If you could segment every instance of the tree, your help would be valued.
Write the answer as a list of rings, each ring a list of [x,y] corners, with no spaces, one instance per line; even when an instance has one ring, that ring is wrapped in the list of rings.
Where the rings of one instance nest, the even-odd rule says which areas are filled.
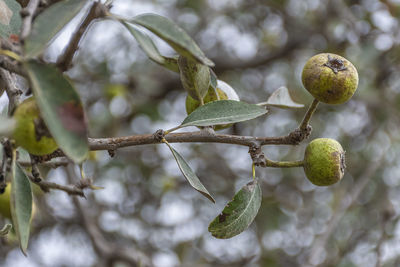
[[[163,265],[162,257],[185,264],[206,260],[210,264],[246,264],[262,243],[265,252],[257,254],[261,263],[293,264],[346,263],[340,257],[363,243],[363,235],[357,241],[357,226],[350,227],[350,236],[336,238],[347,244],[334,246],[333,252],[326,246],[342,217],[360,195],[370,177],[376,174],[385,156],[376,156],[359,180],[354,179],[362,169],[361,159],[354,164],[356,142],[345,138],[342,143],[350,156],[352,171],[342,182],[329,189],[317,189],[310,184],[301,170],[304,148],[298,144],[307,145],[311,133],[310,120],[316,116],[312,140],[339,126],[334,114],[345,114],[363,107],[360,100],[331,108],[323,104],[321,115],[315,114],[319,101],[314,99],[306,112],[301,112],[302,105],[292,100],[288,92],[301,102],[311,100],[294,90],[283,87],[268,88],[271,94],[265,103],[266,97],[249,89],[258,81],[264,67],[276,75],[293,75],[287,65],[274,64],[298,54],[304,43],[326,30],[323,23],[305,22],[316,26],[298,34],[292,29],[309,27],[299,24],[300,17],[293,16],[290,3],[241,3],[243,25],[251,28],[252,20],[246,20],[246,12],[253,14],[256,22],[268,13],[264,48],[274,50],[238,64],[231,57],[211,51],[204,53],[192,37],[181,28],[184,24],[156,14],[145,13],[127,18],[112,8],[111,0],[105,3],[73,0],[40,2],[32,1],[23,9],[14,1],[1,1],[11,12],[10,20],[1,25],[1,63],[0,75],[8,100],[7,116],[2,117],[3,131],[2,187],[6,180],[12,181],[12,222],[17,239],[23,252],[27,251],[29,232],[39,238],[45,235],[30,228],[31,189],[36,185],[47,194],[34,195],[41,221],[32,224],[39,229],[51,229],[61,217],[65,228],[59,231],[66,233],[71,225],[79,225],[95,251],[93,258],[83,263],[63,262],[64,265],[112,265],[122,262],[128,265]],[[10,129],[14,122],[11,118],[25,96],[34,96],[44,123],[32,123],[42,125],[41,131],[52,136],[60,149],[48,155],[31,155],[12,143],[15,137]],[[135,39],[146,56],[161,67],[155,66],[140,54],[132,64],[120,57],[115,61],[85,42],[85,38],[97,40],[101,23],[110,23],[108,27],[119,27],[121,36],[113,41],[111,55],[117,56],[120,51],[127,52]],[[53,60],[45,52],[48,45],[67,23],[86,5],[88,9],[62,52]],[[211,253],[212,236],[205,237],[205,222],[216,216],[209,226],[210,233],[217,238],[230,238],[237,235],[236,243],[247,244],[245,237],[254,242],[241,256],[230,253]],[[324,18],[324,9],[314,10],[310,6],[306,9],[318,19],[332,21],[345,11],[345,19],[357,21],[352,15],[356,7],[333,1],[326,8],[332,18]],[[202,231],[186,230],[195,236],[186,240],[204,238],[200,257],[189,256],[196,247],[186,251],[185,239],[174,238],[187,227],[192,227],[201,221]],[[234,80],[242,73],[246,90],[238,90],[242,101],[226,100],[221,88],[222,80],[228,81],[227,86],[243,83]],[[184,5],[200,17],[208,15],[205,2],[192,3],[184,1]],[[261,132],[257,125],[278,125],[286,119],[269,119],[271,115],[292,114],[284,129],[274,126],[264,127],[268,133]],[[269,25],[282,25],[282,17],[290,38],[280,40]],[[58,202],[62,193],[66,191],[77,214],[65,212],[65,206]],[[322,36],[340,53],[339,45],[352,47],[344,41],[326,34]],[[275,243],[286,236],[290,241],[302,229],[305,233],[296,244]],[[186,117],[185,97],[191,98],[198,107]],[[195,196],[177,175],[179,169],[189,185],[206,197]],[[377,264],[384,259],[380,256],[386,237],[382,237],[377,243]],[[300,212],[314,212],[315,216],[305,216],[304,222],[294,223]],[[287,77],[287,88],[299,87],[300,80]],[[259,211],[256,218],[257,236],[246,230]],[[214,125],[226,125],[236,123],[221,134]],[[276,157],[287,161],[273,161],[265,155],[265,148]],[[287,255],[280,259],[274,253],[274,248],[280,248]],[[294,226],[297,231],[282,233],[285,224]],[[385,208],[388,213],[381,225],[393,219],[391,211]],[[276,145],[288,145],[294,149],[274,150]],[[237,15],[227,9],[225,18],[231,20]],[[318,199],[319,203],[306,207],[309,198]],[[347,190],[352,201],[340,201]],[[217,149],[206,144],[228,144]],[[290,182],[280,181],[284,176],[293,176]],[[279,111],[282,107],[286,109],[296,108],[295,112]],[[105,151],[109,154],[96,154],[88,151]],[[240,180],[234,185],[229,183],[231,178]],[[358,131],[349,125],[344,131]],[[247,149],[251,157],[243,155],[243,148]],[[326,229],[318,230],[321,223],[327,224]],[[164,49],[165,41],[174,51]],[[13,246],[7,246],[2,253],[6,254]],[[185,215],[194,220],[184,223]],[[277,166],[277,170],[258,168]],[[239,164],[234,168],[238,161],[246,161],[245,166]],[[356,120],[362,129],[368,126]],[[302,227],[301,223],[310,223],[311,227]],[[391,75],[383,71],[389,68],[382,68],[381,75]],[[268,74],[265,82],[274,81]],[[330,201],[340,203],[336,209]],[[188,205],[184,199],[197,202]],[[239,58],[244,56],[232,48]],[[209,201],[218,203],[218,209]]]

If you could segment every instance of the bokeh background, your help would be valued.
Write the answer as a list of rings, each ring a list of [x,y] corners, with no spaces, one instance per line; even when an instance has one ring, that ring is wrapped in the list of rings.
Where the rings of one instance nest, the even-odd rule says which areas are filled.
[[[105,189],[87,193],[87,198],[77,202],[63,192],[55,191],[36,195],[37,212],[34,218],[28,258],[24,257],[15,243],[5,240],[0,242],[0,266],[130,266],[120,261],[105,263],[82,217],[82,210],[104,240],[134,253],[141,252],[156,266],[400,266],[400,131],[400,64],[399,0],[320,0],[284,0],[280,1],[234,0],[157,0],[149,1],[115,0],[111,12],[128,18],[147,12],[157,13],[173,20],[190,34],[209,58],[216,63],[214,70],[218,77],[233,86],[242,100],[252,103],[264,102],[272,92],[281,86],[286,86],[296,101],[308,105],[313,99],[301,85],[301,69],[310,56],[323,52],[337,53],[349,59],[358,69],[360,80],[359,88],[351,100],[341,105],[320,104],[311,122],[313,129],[311,136],[299,146],[265,146],[262,151],[273,160],[301,160],[306,144],[316,137],[336,138],[346,150],[347,170],[342,182],[330,187],[317,187],[308,182],[301,168],[287,169],[257,168],[256,173],[261,180],[263,200],[259,213],[251,227],[240,235],[228,240],[215,240],[207,230],[208,224],[241,187],[251,178],[251,161],[246,147],[222,144],[172,144],[186,159],[216,200],[215,206],[191,188],[181,174],[168,148],[162,144],[119,149],[112,159],[105,150],[93,153],[91,159],[84,164],[85,173]],[[74,60],[74,66],[68,73],[74,81],[84,102],[90,125],[90,137],[106,137],[150,133],[178,125],[186,116],[184,103],[186,95],[177,74],[163,68],[150,61],[127,30],[115,21],[103,20],[91,25]],[[224,132],[242,135],[267,136],[285,135],[297,127],[307,109],[288,110],[271,108],[269,115],[251,121],[237,124]],[[84,10],[54,41],[45,54],[46,61],[55,62],[84,14]],[[77,169],[61,167],[43,172],[49,181],[68,184],[71,177],[76,179]],[[164,55],[173,55],[173,49],[148,32]],[[8,103],[5,93],[0,100],[2,107]]]

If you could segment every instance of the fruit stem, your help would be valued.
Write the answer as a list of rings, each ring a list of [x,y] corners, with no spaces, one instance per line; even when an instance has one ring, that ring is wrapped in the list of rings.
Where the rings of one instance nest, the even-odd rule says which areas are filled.
[[[267,159],[265,159],[266,167],[286,168],[298,167],[302,167],[303,165],[303,161],[274,161]]]
[[[306,131],[312,116],[316,109],[319,103],[320,102],[316,99],[314,99],[307,111],[299,128],[302,131]]]

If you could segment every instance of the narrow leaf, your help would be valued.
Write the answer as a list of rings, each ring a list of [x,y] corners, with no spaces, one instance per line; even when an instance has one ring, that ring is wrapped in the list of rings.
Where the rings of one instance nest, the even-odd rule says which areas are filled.
[[[201,182],[197,176],[190,167],[184,159],[170,144],[166,143],[167,145],[170,149],[177,163],[179,168],[184,176],[192,187],[196,190],[202,194],[214,203],[216,203],[214,199]]]
[[[0,237],[2,236],[6,236],[12,228],[12,225],[10,224],[6,224],[0,231]]]
[[[236,193],[232,201],[227,204],[220,215],[215,218],[210,224],[208,230],[214,237],[222,239],[230,238],[239,234],[248,228],[256,216],[261,205],[262,197],[261,188],[257,180],[254,180],[245,185],[240,191]]]
[[[166,57],[162,55],[161,54],[150,37],[146,34],[137,29],[133,26],[126,22],[122,20],[120,20],[120,21],[129,31],[137,41],[138,42],[140,46],[150,59],[159,64],[175,72],[179,72],[179,66],[178,68],[177,58]]]
[[[240,122],[253,119],[262,115],[266,114],[268,111],[264,108],[254,104],[249,104],[245,102],[238,101],[232,100],[220,100],[216,101],[210,102],[198,108],[185,118],[180,127],[193,126],[206,126],[217,125]]]
[[[34,21],[34,22],[30,36],[25,40],[25,56],[29,58],[35,57],[41,54],[46,47],[50,40],[54,38],[57,33],[75,16],[83,7],[87,1],[83,0],[64,0],[52,5],[47,9],[42,12]]]
[[[21,19],[20,14],[21,6],[14,0],[0,0],[0,37],[6,39],[10,38],[13,39],[11,35],[13,35],[17,38],[19,31],[21,27]],[[14,40],[17,41],[19,40]]]
[[[27,177],[21,168],[16,162],[15,157],[12,164],[12,173],[13,177],[11,187],[11,209],[12,219],[20,245],[22,251],[26,256],[26,251],[28,246],[30,226],[31,221],[32,207],[32,195],[30,183]]]
[[[208,91],[210,83],[210,68],[207,66],[202,64],[181,55],[178,59],[178,63],[180,72],[180,76],[182,84],[184,88],[189,94],[193,98],[199,101],[204,98]]]
[[[270,97],[268,98],[267,102],[260,103],[257,105],[266,106],[272,106],[280,108],[302,108],[305,106],[302,104],[300,104],[293,101],[291,97],[287,88],[283,86],[282,86],[272,93]]]
[[[182,29],[170,20],[164,17],[154,14],[143,14],[133,18],[130,22],[144,27],[151,31],[159,37],[165,41],[179,54],[184,56],[189,57],[200,62],[205,65],[213,67],[214,63],[204,55],[204,54],[191,37]]]
[[[83,162],[88,154],[87,129],[84,112],[81,101],[78,94],[75,90],[73,86],[55,67],[30,60],[25,64],[38,107],[45,122],[51,134],[58,145],[66,155],[77,163]]]

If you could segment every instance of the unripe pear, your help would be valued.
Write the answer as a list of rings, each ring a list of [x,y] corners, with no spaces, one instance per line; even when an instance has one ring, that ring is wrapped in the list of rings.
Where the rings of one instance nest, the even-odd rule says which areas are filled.
[[[302,72],[302,82],[306,90],[307,90],[318,100],[324,103],[331,104],[340,104],[345,102],[351,98],[355,92],[358,86],[358,74],[356,69],[352,63],[343,57],[335,54],[323,53],[311,57],[306,63]]]
[[[0,195],[0,215],[1,217],[11,219],[10,200],[11,185],[9,184],[7,184],[7,185],[4,192],[1,194]]]
[[[209,102],[220,100],[235,100],[239,101],[239,98],[235,90],[229,85],[223,81],[219,80],[217,82],[217,87],[216,91],[213,87],[210,86],[207,93],[203,99],[204,103],[205,104]],[[200,102],[196,100],[193,98],[188,94],[187,98],[186,99],[186,110],[188,115],[191,113],[200,106]],[[215,131],[216,130],[221,130],[229,127],[233,125],[231,124],[228,124],[224,125],[218,125],[214,126]]]
[[[305,173],[309,181],[315,185],[322,186],[326,186],[331,185],[341,180],[344,174],[345,167],[345,153],[341,145],[336,140],[328,138],[318,138],[309,143],[305,151],[304,160],[303,164]]]
[[[55,141],[51,136],[42,118],[41,118],[39,109],[35,102],[34,98],[29,98],[21,103],[17,108],[13,116],[16,122],[16,125],[13,134],[13,138],[15,141],[17,146],[20,146],[26,150],[31,154],[36,155],[44,155],[49,154],[55,151],[58,147]]]

